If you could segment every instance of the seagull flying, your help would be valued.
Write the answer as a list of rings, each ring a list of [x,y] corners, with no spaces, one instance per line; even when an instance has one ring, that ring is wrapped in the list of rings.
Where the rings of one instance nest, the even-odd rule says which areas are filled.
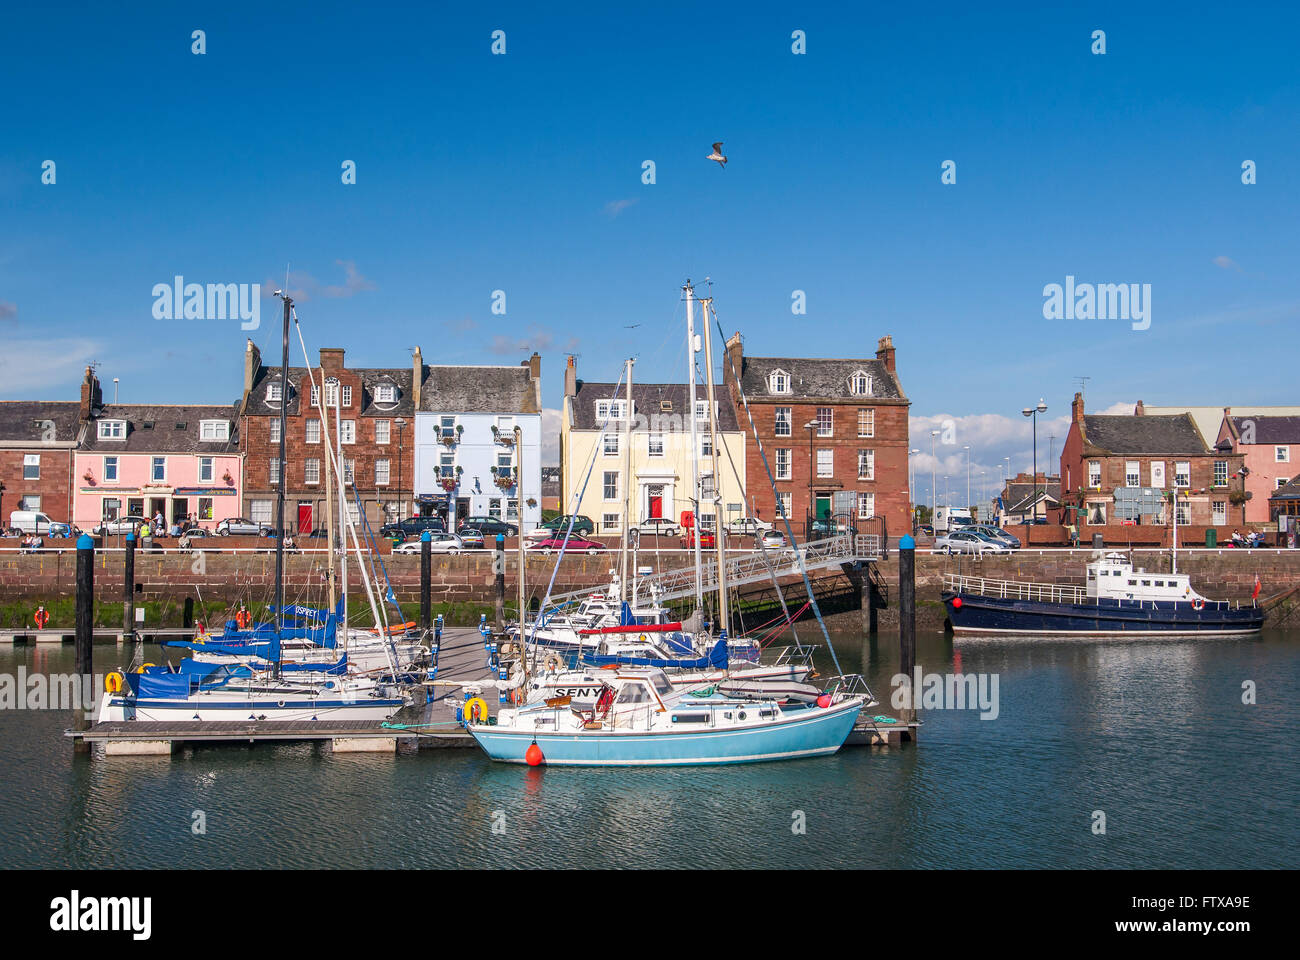
[[[727,157],[721,154],[722,142],[717,142],[712,145],[713,152],[706,159],[718,162],[725,171],[725,165],[727,161]]]

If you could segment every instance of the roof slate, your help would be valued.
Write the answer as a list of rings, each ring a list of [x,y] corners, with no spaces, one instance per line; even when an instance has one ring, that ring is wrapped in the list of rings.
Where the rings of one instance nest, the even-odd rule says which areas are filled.
[[[1101,452],[1112,454],[1169,454],[1204,455],[1211,452],[1190,414],[1172,415],[1084,415],[1084,435],[1089,446]]]
[[[76,440],[79,432],[79,403],[62,401],[0,401],[0,444],[7,442],[30,442],[48,440],[59,442],[72,442]],[[53,435],[47,430],[50,424],[53,428]]]
[[[685,384],[634,383],[632,389],[634,414],[643,414],[648,417],[678,417],[682,426],[689,431],[689,420],[683,419],[689,403],[689,386]],[[573,429],[599,431],[603,425],[596,417],[596,401],[625,395],[624,384],[601,383],[578,380],[573,405]],[[718,429],[724,432],[739,431],[735,410],[725,393],[714,392],[718,408]],[[706,400],[706,388],[697,384],[697,399]],[[661,410],[662,401],[671,401],[672,410]]]
[[[80,449],[105,453],[119,452],[230,454],[238,453],[238,405],[145,405],[111,404],[103,407],[90,422]],[[229,439],[224,441],[204,441],[200,439],[200,424],[201,420],[222,420],[230,423]],[[99,439],[97,422],[101,420],[127,420],[127,434],[125,440]],[[152,423],[153,427],[144,427],[145,423]]]
[[[748,399],[769,401],[788,400],[829,400],[860,403],[866,400],[907,400],[895,373],[890,372],[883,361],[876,359],[833,359],[756,357],[744,356],[742,360],[741,385]],[[775,394],[768,392],[769,375],[780,368],[791,377],[791,393]],[[860,369],[872,377],[872,396],[866,397],[851,393],[850,378]]]

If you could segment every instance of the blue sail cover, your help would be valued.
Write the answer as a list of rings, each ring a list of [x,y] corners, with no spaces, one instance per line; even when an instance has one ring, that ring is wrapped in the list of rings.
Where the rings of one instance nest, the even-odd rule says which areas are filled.
[[[183,658],[175,670],[157,667],[148,668],[142,673],[131,672],[124,675],[127,683],[137,699],[157,699],[161,700],[184,699],[201,688],[209,688],[223,685],[236,678],[252,676],[252,672],[244,667],[204,663]]]
[[[284,608],[284,618],[289,619],[301,619],[321,622],[326,620],[332,614],[326,609],[318,609],[296,604],[291,606],[287,604]],[[340,598],[333,613],[336,618],[341,617],[343,606],[342,598]],[[278,609],[275,605],[270,605],[267,610],[273,617]]]
[[[653,666],[663,668],[694,669],[725,668],[728,662],[727,641],[719,638],[708,655],[696,658],[654,658],[618,655],[583,654],[583,662],[594,666],[619,665]]]
[[[637,623],[637,619],[633,616],[629,602],[623,601],[621,605],[619,625],[624,626],[633,625]]]

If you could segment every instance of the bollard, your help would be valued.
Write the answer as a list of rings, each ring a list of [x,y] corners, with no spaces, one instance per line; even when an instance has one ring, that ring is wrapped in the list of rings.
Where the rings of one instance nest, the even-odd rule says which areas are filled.
[[[420,613],[419,624],[422,635],[428,635],[431,628],[431,531],[425,530],[421,534]]]
[[[504,607],[505,591],[505,555],[504,536],[499,533],[496,537],[494,561],[495,573],[495,618],[498,631],[505,631],[505,611]]]
[[[134,632],[135,551],[136,545],[134,532],[128,532],[125,539],[124,560],[123,628],[123,642],[132,639]]]
[[[75,671],[83,686],[88,682],[93,683],[93,660],[92,656],[94,585],[94,541],[89,535],[83,534],[76,541],[75,644]],[[85,730],[90,726],[85,709],[74,712],[74,730]],[[90,746],[83,740],[74,740],[74,749],[78,752],[88,752]]]
[[[899,545],[900,673],[908,678],[905,682],[912,684],[915,671],[916,641],[915,578],[915,540],[909,535],[903,535]],[[915,701],[920,692],[911,689],[903,719],[907,721],[915,721]]]

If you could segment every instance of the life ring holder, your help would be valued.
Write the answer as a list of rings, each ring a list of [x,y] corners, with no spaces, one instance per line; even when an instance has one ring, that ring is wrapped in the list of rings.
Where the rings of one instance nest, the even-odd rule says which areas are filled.
[[[486,722],[488,715],[488,710],[486,702],[482,697],[473,697],[465,703],[462,709],[462,715],[466,724],[478,722]]]
[[[559,673],[563,665],[563,661],[558,654],[552,653],[547,656],[543,664],[544,668],[549,672]]]
[[[49,620],[49,613],[41,605],[34,614],[34,620],[38,629],[44,629]]]
[[[120,693],[123,686],[124,678],[121,672],[117,671],[112,671],[105,676],[104,685],[105,692],[112,694]]]
[[[1192,601],[1192,606],[1194,610],[1199,611],[1203,610],[1205,605],[1205,601],[1201,598],[1197,598]]]

